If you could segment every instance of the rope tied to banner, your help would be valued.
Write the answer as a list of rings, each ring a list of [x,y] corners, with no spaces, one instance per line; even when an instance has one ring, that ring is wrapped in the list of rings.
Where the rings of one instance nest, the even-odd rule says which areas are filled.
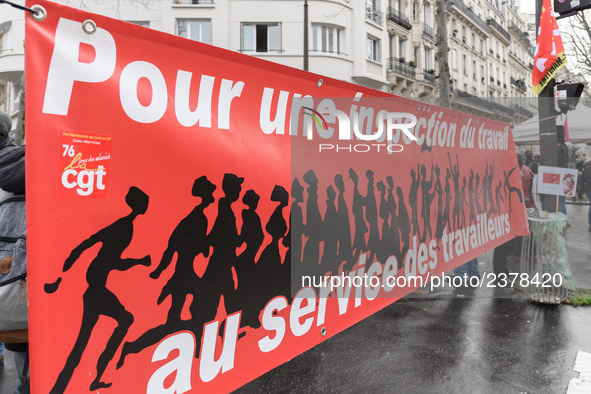
[[[22,5],[17,4],[11,1],[5,0],[0,0],[0,4],[4,3],[10,5],[11,7],[30,12],[33,19],[39,21],[43,21],[47,17],[47,13],[44,7],[39,5],[35,5],[30,8]]]

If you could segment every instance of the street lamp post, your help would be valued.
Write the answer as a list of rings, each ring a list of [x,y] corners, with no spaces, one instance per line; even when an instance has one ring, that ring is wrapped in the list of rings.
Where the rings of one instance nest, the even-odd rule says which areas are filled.
[[[310,70],[309,69],[308,42],[308,4],[307,0],[304,0],[304,35],[303,42],[304,40],[303,51],[303,69],[306,71]]]
[[[540,157],[542,165],[556,167],[558,162],[555,109],[554,108],[554,92],[555,80],[553,77],[538,96],[538,110],[539,124],[540,146]],[[556,196],[552,195],[541,195],[543,209],[552,212],[556,212]],[[542,9],[543,0],[536,0],[536,30],[539,34],[539,26]]]

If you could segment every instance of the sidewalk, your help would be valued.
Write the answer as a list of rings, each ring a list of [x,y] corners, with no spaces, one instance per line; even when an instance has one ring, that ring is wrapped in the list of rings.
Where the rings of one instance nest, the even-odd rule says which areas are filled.
[[[318,392],[351,393],[364,392],[383,393],[566,393],[570,380],[579,376],[573,369],[578,351],[591,353],[591,307],[547,306],[530,303],[525,295],[502,289],[449,290],[445,293],[438,292],[419,298],[413,295],[392,304],[381,311],[239,389],[236,393],[301,393]],[[587,219],[588,205],[568,204],[567,208],[569,227],[565,233],[569,259],[577,287],[591,288],[591,234],[588,230]],[[479,258],[480,272],[492,272],[492,250]],[[514,272],[519,271],[515,265],[508,267]],[[459,298],[456,293],[465,293]]]

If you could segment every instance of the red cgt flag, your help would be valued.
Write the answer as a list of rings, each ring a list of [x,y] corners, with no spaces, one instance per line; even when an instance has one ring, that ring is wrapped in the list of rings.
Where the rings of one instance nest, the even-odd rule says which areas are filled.
[[[551,0],[544,0],[540,20],[532,76],[532,90],[534,94],[538,95],[555,75],[561,67],[567,64],[564,47],[552,5]]]

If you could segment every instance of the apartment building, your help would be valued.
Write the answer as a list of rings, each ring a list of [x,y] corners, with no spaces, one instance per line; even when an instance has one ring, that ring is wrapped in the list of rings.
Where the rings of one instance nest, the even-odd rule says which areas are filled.
[[[439,96],[435,12],[438,3],[434,0],[307,0],[309,19],[309,71],[371,88],[420,99]],[[144,1],[122,0],[62,0],[67,5],[80,6],[94,12],[293,67],[303,68],[304,7],[306,0],[156,0]],[[456,0],[446,3],[450,71],[452,86],[452,108],[505,121],[514,121],[523,118],[511,105],[492,103],[485,98],[528,97],[533,58],[523,22],[513,0]],[[16,115],[22,82],[24,58],[24,12],[0,5],[0,100],[0,108]]]
[[[486,0],[469,0],[459,1],[447,2],[451,18],[448,19],[448,29],[451,33],[450,40],[450,68],[453,85],[452,107],[467,112],[508,122],[519,123],[533,116],[535,109],[535,101],[531,92],[531,72],[533,61],[533,48],[525,31],[526,26],[519,16],[519,9],[514,1]]]
[[[24,13],[6,5],[0,5],[0,109],[10,114],[13,118],[13,126],[16,127],[20,103],[24,73],[24,38],[25,30]]]

